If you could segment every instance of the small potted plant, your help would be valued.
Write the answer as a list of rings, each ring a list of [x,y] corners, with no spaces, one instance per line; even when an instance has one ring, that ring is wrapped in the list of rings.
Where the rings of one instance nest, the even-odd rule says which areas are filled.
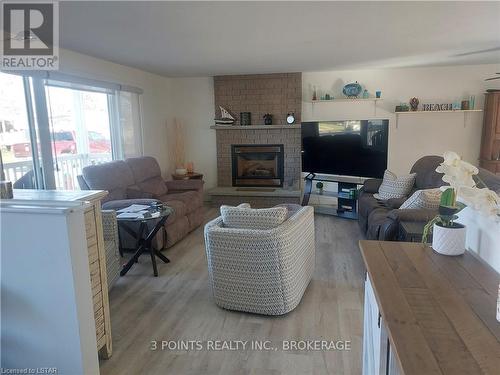
[[[437,252],[444,255],[459,255],[465,253],[465,247],[466,229],[464,225],[456,222],[458,212],[462,210],[467,205],[487,215],[492,215],[497,216],[500,212],[500,199],[496,193],[486,188],[479,188],[476,183],[474,176],[479,183],[482,183],[477,176],[478,172],[478,168],[464,161],[455,152],[446,152],[444,155],[444,162],[435,170],[443,175],[443,181],[450,185],[442,187],[443,191],[440,202],[439,211],[439,215],[429,221],[424,228],[422,242],[426,243],[431,232],[433,233],[432,248]]]
[[[316,187],[317,189],[319,194],[322,194],[323,192],[324,185],[323,182],[318,182],[316,183]]]

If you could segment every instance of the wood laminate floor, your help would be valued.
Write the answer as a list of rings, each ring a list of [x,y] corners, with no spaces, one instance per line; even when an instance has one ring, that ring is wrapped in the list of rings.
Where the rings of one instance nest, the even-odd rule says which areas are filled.
[[[204,248],[203,225],[165,253],[172,261],[168,264],[159,263],[159,277],[153,277],[150,259],[144,255],[126,276],[120,278],[110,294],[113,347],[112,358],[100,362],[102,375],[151,374],[199,375],[224,374],[272,375],[285,374],[361,374],[363,295],[364,268],[357,242],[362,237],[356,222],[329,216],[316,215],[316,267],[314,276],[297,308],[285,316],[270,317],[224,310],[216,306],[211,296]],[[351,351],[281,351],[283,340],[350,340]],[[239,350],[207,351],[208,340],[271,341],[276,351]],[[151,350],[152,340],[200,340],[205,349],[191,351]],[[214,218],[218,212],[215,208],[206,208],[206,221]]]

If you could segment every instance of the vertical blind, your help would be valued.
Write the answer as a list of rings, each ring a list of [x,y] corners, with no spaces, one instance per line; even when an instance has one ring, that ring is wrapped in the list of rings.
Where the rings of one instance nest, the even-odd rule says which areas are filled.
[[[140,156],[143,155],[143,147],[141,119],[141,99],[138,93],[123,91],[118,92],[118,103],[120,122],[122,152],[124,158]]]

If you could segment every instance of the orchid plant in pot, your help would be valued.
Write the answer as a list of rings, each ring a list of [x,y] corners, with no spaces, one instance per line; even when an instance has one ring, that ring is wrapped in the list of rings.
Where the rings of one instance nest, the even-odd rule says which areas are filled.
[[[483,214],[498,217],[500,213],[500,199],[496,193],[485,187],[481,188],[477,185],[482,184],[478,176],[478,168],[469,163],[462,160],[459,155],[450,151],[444,153],[444,161],[435,170],[443,175],[443,181],[449,185],[441,187],[442,191],[438,215],[426,224],[423,234],[422,242],[426,243],[431,232],[433,233],[432,248],[437,252],[446,255],[459,255],[464,253],[465,249],[466,229],[464,225],[456,222],[458,212],[467,206],[479,211]]]

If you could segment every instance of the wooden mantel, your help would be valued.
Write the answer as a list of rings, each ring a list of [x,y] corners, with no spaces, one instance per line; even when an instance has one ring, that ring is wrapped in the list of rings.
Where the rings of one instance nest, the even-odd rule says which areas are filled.
[[[467,251],[464,255],[453,257],[441,255],[435,252],[428,246],[416,243],[369,241],[360,241],[360,247],[382,320],[387,332],[391,351],[395,354],[401,373],[407,375],[434,374],[466,375],[475,374],[500,374],[500,324],[496,319],[496,304],[500,275],[481,260]]]

